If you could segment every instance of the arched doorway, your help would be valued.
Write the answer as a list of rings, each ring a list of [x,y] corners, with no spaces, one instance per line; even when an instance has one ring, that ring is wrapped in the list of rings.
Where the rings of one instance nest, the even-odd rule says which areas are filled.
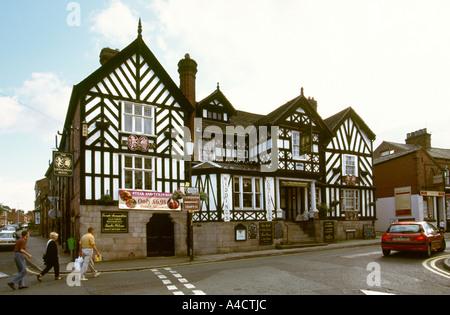
[[[174,256],[174,224],[171,220],[168,214],[154,214],[149,221],[146,226],[147,230],[147,257],[168,256]]]

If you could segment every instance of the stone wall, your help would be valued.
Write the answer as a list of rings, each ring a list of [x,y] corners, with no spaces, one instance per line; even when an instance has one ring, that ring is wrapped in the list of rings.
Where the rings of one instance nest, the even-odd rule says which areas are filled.
[[[90,226],[96,230],[94,234],[96,239],[97,248],[105,260],[115,260],[141,258],[147,257],[147,234],[146,225],[150,220],[154,213],[162,213],[154,211],[123,211],[128,213],[128,233],[122,234],[117,234],[101,233],[101,212],[105,212],[109,211],[120,212],[117,206],[82,206],[80,221],[80,235],[84,235]],[[170,212],[170,218],[174,225],[175,256],[187,256],[187,246],[186,242],[187,232],[186,224],[187,220],[187,213],[181,212]]]
[[[323,242],[323,220],[312,220],[305,222],[286,222],[282,220],[272,221],[273,227],[273,243],[266,245],[260,245],[260,222],[256,221],[228,222],[210,222],[194,223],[193,227],[194,239],[194,255],[217,254],[235,252],[241,252],[274,249],[279,244]],[[154,213],[168,213],[166,212],[140,211],[122,211],[128,213],[128,233],[116,234],[101,233],[101,212],[121,212],[116,206],[91,206],[81,206],[81,214],[79,219],[80,235],[86,234],[89,227],[93,227],[95,231],[96,242],[98,250],[103,256],[105,260],[115,260],[143,258],[147,258],[147,225]],[[175,256],[188,256],[187,245],[187,212],[179,212],[169,212],[169,218],[174,224]],[[372,221],[352,221],[326,220],[334,222],[335,232],[334,241],[340,241],[348,239],[358,239],[363,238],[363,224],[372,224]],[[245,240],[236,240],[236,230],[238,226],[246,230]],[[354,229],[356,232],[346,233],[348,229]]]

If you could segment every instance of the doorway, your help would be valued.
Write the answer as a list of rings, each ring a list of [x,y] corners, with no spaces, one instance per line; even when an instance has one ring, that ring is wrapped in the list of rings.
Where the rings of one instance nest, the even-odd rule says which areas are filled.
[[[307,188],[301,187],[291,187],[285,186],[287,187],[281,187],[280,192],[280,205],[282,209],[285,213],[285,219],[289,221],[295,221],[298,215],[303,213],[306,208],[305,202],[306,198],[305,193]]]
[[[154,214],[151,218],[146,227],[147,229],[147,257],[170,256],[174,256],[175,251],[174,238],[174,224],[171,220],[169,214]]]

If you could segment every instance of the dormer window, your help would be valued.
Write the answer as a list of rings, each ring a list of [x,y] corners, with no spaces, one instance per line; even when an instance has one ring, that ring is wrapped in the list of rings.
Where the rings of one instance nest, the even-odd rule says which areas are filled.
[[[382,157],[394,154],[395,152],[395,150],[387,150],[382,152],[381,153],[381,157]]]
[[[205,109],[203,111],[203,118],[204,118],[221,121],[228,121],[228,114],[211,110]]]

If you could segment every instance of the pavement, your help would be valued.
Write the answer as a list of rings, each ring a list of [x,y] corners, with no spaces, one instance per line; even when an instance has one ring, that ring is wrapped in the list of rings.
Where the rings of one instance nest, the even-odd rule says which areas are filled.
[[[352,248],[364,246],[380,245],[382,236],[378,235],[375,239],[357,239],[342,241],[331,243],[305,244],[292,248],[275,249],[233,253],[202,255],[195,255],[192,262],[188,256],[158,257],[110,261],[104,261],[95,263],[95,268],[102,272],[114,272],[153,269],[171,267],[183,265],[190,265],[244,259],[300,253],[320,251],[345,248]],[[33,258],[27,259],[28,265],[38,272],[43,270],[45,266],[42,258],[46,249],[46,244],[48,240],[40,236],[30,236],[27,242],[27,252],[31,254]],[[58,249],[61,275],[68,274],[74,269],[67,269],[67,265],[73,260],[70,255],[65,253],[59,244]],[[450,258],[445,260],[445,267],[450,270]],[[447,244],[450,240],[450,233],[446,233]],[[48,273],[52,274],[53,269]]]

